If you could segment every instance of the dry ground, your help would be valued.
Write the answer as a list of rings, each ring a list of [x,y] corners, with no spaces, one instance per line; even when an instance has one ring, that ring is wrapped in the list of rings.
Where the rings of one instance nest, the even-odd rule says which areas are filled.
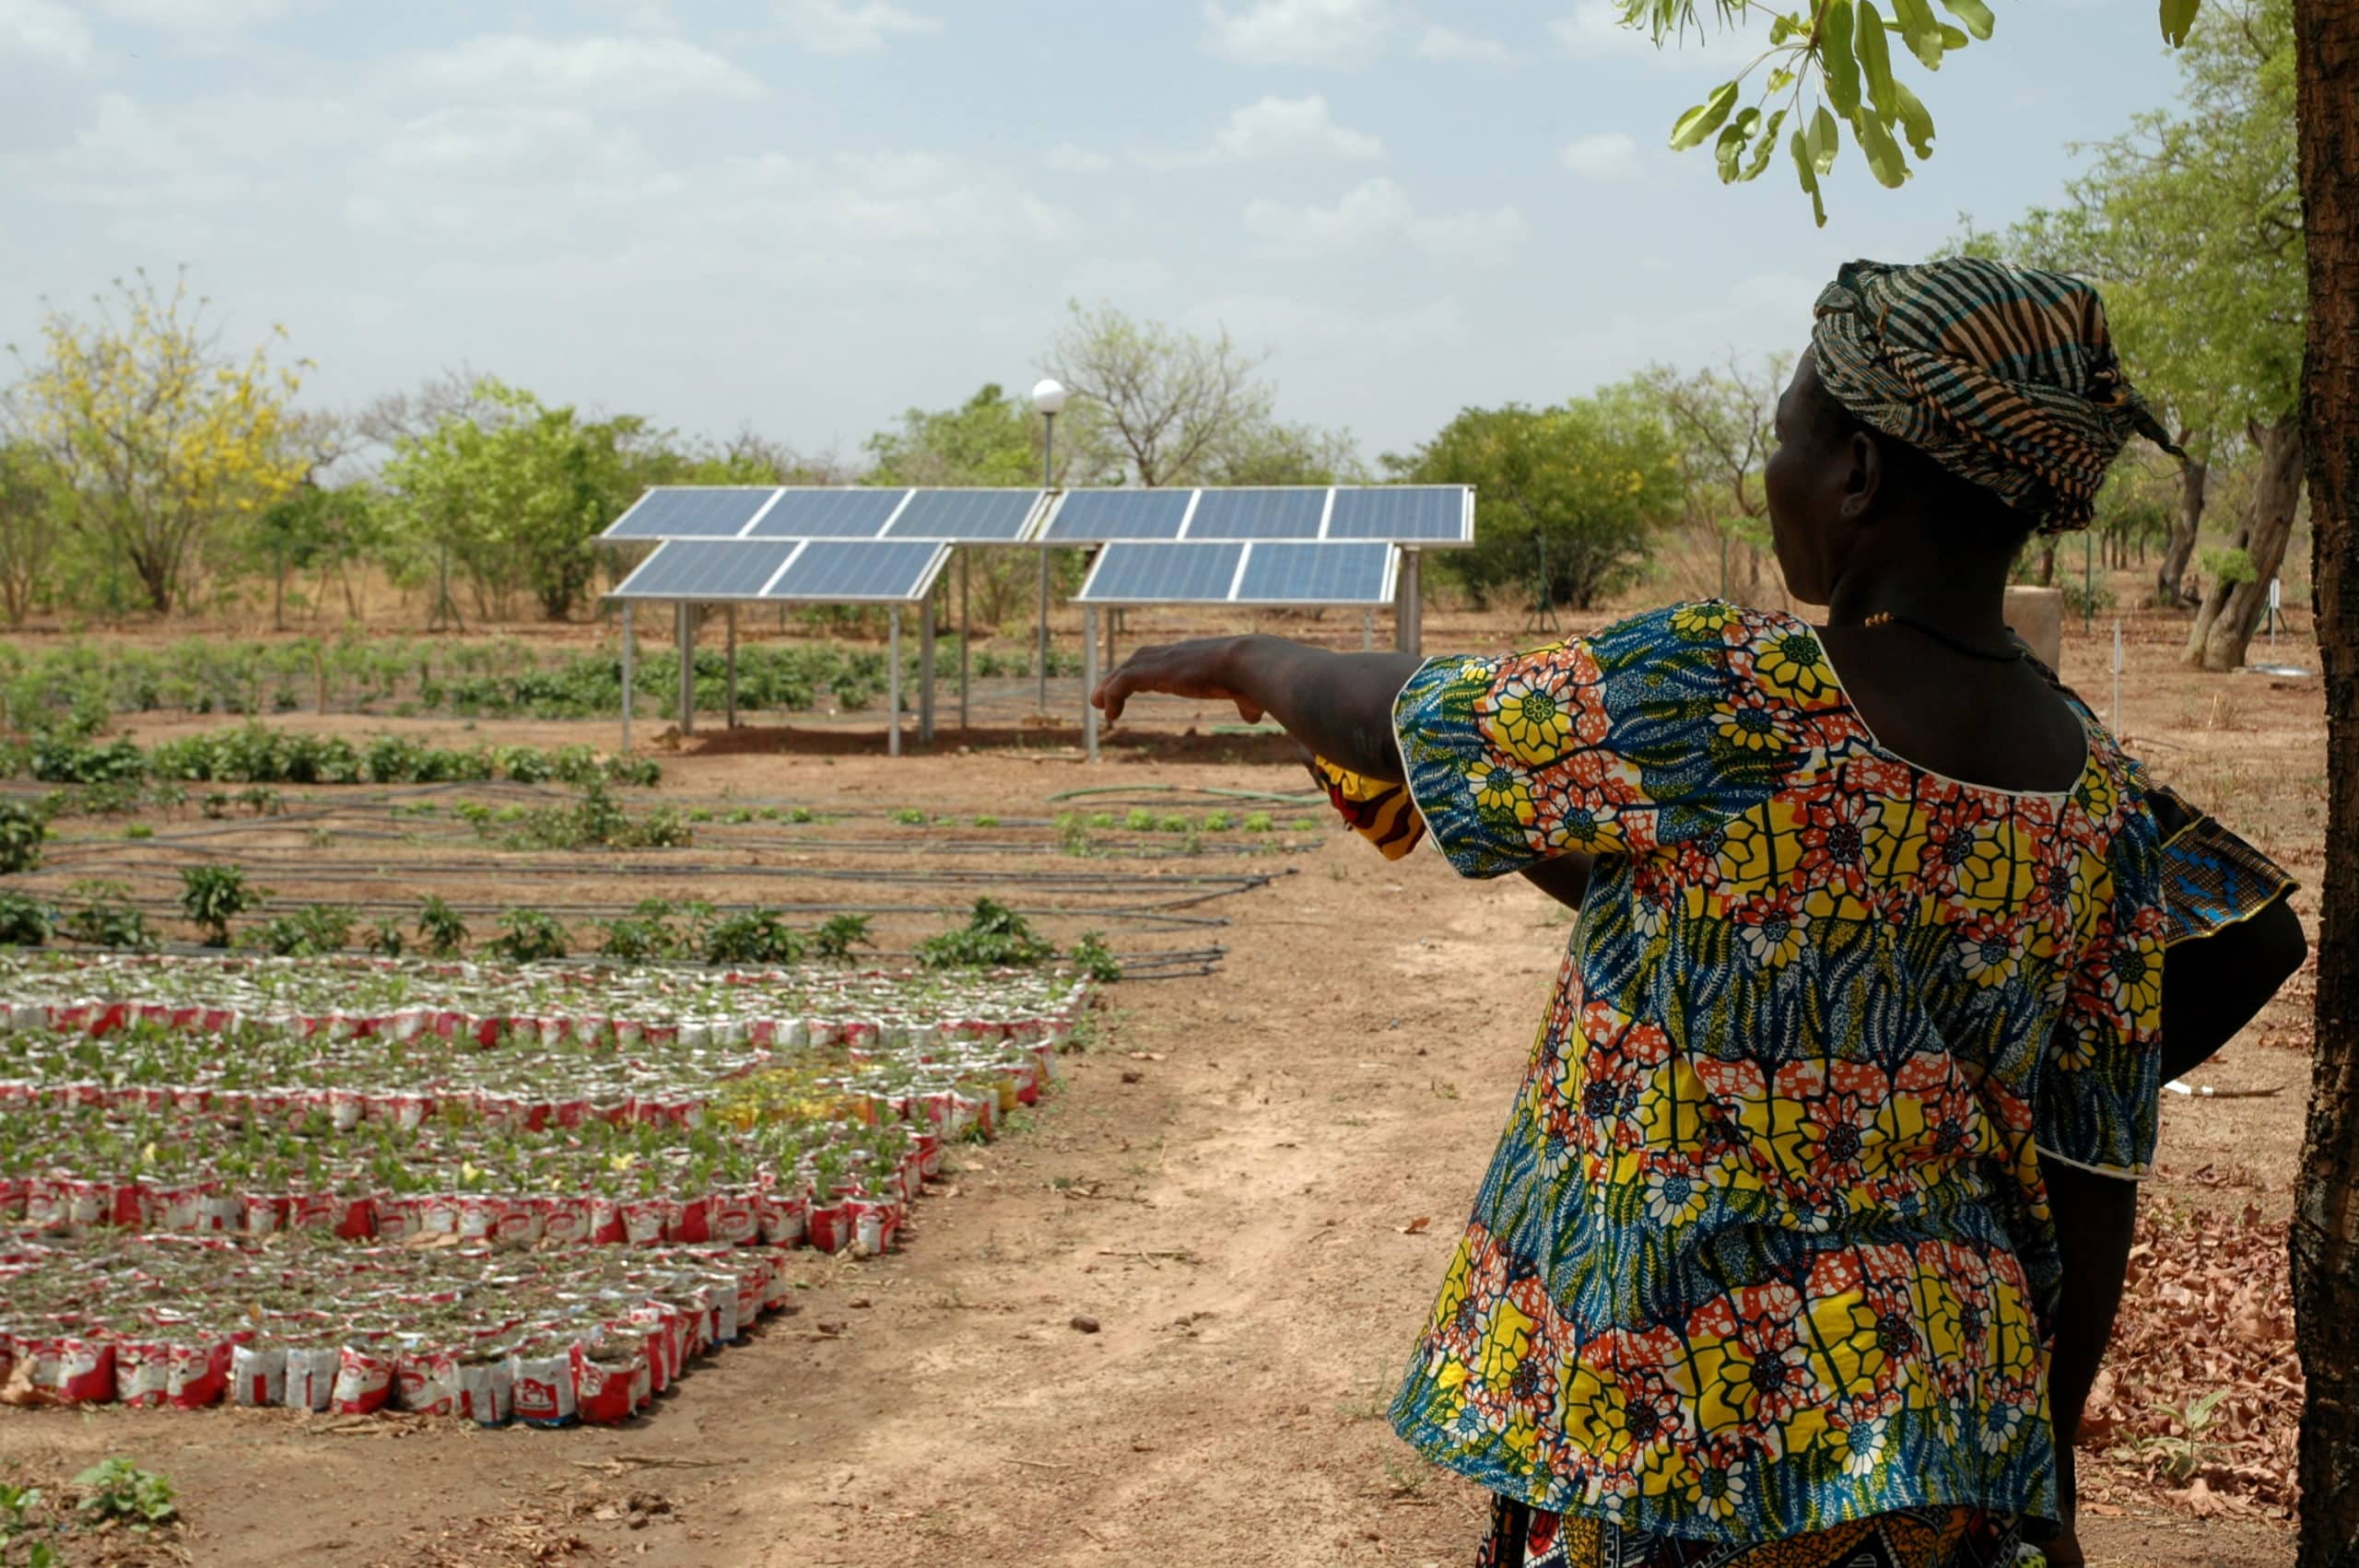
[[[947,1190],[922,1204],[905,1252],[862,1265],[806,1258],[803,1312],[722,1359],[631,1428],[559,1433],[303,1419],[276,1412],[6,1412],[0,1457],[20,1474],[61,1474],[115,1452],[170,1473],[186,1498],[190,1559],[217,1564],[603,1562],[727,1564],[1465,1563],[1481,1511],[1475,1492],[1414,1461],[1380,1417],[1496,1131],[1568,928],[1561,913],[1521,884],[1467,884],[1426,856],[1392,867],[1338,834],[1303,853],[1252,861],[1276,880],[1206,907],[1229,919],[1216,977],[1115,987],[1098,1049],[1071,1059],[1071,1083],[1023,1133],[965,1153]],[[784,755],[696,743],[669,767],[666,792],[962,813],[1046,814],[1051,791],[1109,782],[1294,790],[1299,777],[1210,733],[1220,714],[1164,705],[1146,723],[1204,732],[1194,746],[1121,751],[1091,774],[1047,735],[1013,746],[889,761],[869,752]],[[2316,881],[2323,798],[2322,724],[2317,683],[2179,673],[2170,625],[2137,626],[2122,725],[2157,770]],[[2283,1001],[2198,1079],[2262,1097],[2167,1101],[2160,1207],[2256,1203],[2272,1225],[2286,1215],[2309,1060],[2302,1008]],[[2208,1520],[2119,1469],[2102,1470],[2087,1536],[2099,1562],[2177,1568],[2290,1562],[2288,1526],[2259,1517]],[[670,885],[638,861],[579,879],[609,900]],[[2106,710],[2102,650],[2073,639],[2065,671]],[[1429,622],[1428,646],[1497,643],[1513,628]],[[612,725],[499,727],[499,739],[613,739]],[[375,871],[383,846],[318,848]],[[1198,938],[1145,931],[1116,945],[1179,945]],[[893,862],[920,870],[931,862],[921,841]],[[455,738],[460,725],[399,725]],[[792,858],[750,849],[747,865]]]

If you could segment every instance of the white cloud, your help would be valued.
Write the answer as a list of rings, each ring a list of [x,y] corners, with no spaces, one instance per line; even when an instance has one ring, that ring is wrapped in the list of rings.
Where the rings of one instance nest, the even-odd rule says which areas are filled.
[[[276,19],[288,11],[288,0],[98,0],[106,13],[124,21],[188,35],[218,36],[235,32],[256,23]]]
[[[1045,160],[1049,168],[1061,172],[1092,174],[1109,172],[1115,166],[1115,159],[1108,153],[1092,151],[1066,143],[1051,148]]]
[[[515,35],[485,35],[431,53],[414,55],[395,66],[392,82],[398,91],[439,99],[511,105],[571,105],[592,100],[606,107],[637,107],[663,102],[751,99],[764,95],[761,82],[730,62],[674,37],[590,38],[561,41]]]
[[[1407,193],[1393,180],[1379,177],[1354,188],[1332,206],[1296,206],[1260,198],[1249,204],[1243,215],[1246,232],[1284,253],[1304,256],[1403,243],[1438,259],[1462,263],[1496,263],[1527,236],[1530,224],[1514,206],[1433,215],[1419,215]]]
[[[1559,149],[1559,160],[1567,170],[1586,179],[1602,181],[1629,179],[1637,172],[1638,147],[1634,138],[1625,133],[1612,132],[1583,136]]]
[[[1430,26],[1424,30],[1416,46],[1417,54],[1427,61],[1442,63],[1507,64],[1513,58],[1505,45],[1496,39],[1485,36],[1462,33],[1445,26]]]
[[[1357,66],[1367,64],[1379,53],[1395,21],[1391,0],[1261,0],[1233,11],[1215,0],[1209,0],[1204,8],[1207,24],[1207,45],[1214,53],[1239,64],[1262,65]]]
[[[1215,134],[1210,146],[1184,153],[1137,153],[1133,159],[1146,168],[1181,169],[1245,162],[1368,160],[1383,157],[1381,138],[1335,123],[1325,97],[1316,94],[1301,99],[1265,98],[1234,111]]]
[[[264,185],[251,165],[251,146],[241,149],[236,136],[261,128],[241,103],[215,101],[160,111],[142,105],[123,94],[107,93],[94,100],[90,122],[76,131],[71,143],[44,151],[10,157],[5,163],[33,193],[49,200],[124,212],[158,208],[226,206],[255,199]]]
[[[939,32],[943,24],[938,18],[914,14],[881,0],[784,0],[783,13],[799,43],[816,53],[832,55],[879,53],[891,39]]]
[[[88,25],[68,7],[53,0],[0,0],[0,54],[17,53],[81,69],[88,64],[93,42]]]

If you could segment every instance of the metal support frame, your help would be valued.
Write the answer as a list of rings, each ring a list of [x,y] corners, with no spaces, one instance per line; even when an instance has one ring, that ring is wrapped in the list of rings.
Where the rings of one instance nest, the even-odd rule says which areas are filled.
[[[725,606],[726,646],[725,728],[734,731],[737,726],[737,607],[734,603]]]
[[[958,700],[958,724],[962,733],[969,728],[969,697],[971,638],[968,551],[962,547],[958,555],[958,586],[960,614],[959,631]]]
[[[920,684],[919,701],[919,738],[921,743],[932,744],[935,731],[935,648],[934,605],[930,598],[919,605]]]
[[[1098,679],[1098,632],[1101,613],[1094,606],[1085,609],[1083,633],[1084,730],[1086,761],[1093,763],[1098,761],[1099,713],[1089,698]]]
[[[901,730],[900,725],[902,610],[898,604],[889,609],[888,667],[888,755],[898,757],[901,752]]]
[[[626,753],[631,751],[634,685],[634,654],[633,603],[626,599],[621,604],[620,620],[621,733],[621,750]]]
[[[1421,552],[1403,549],[1396,587],[1396,649],[1404,653],[1418,654],[1422,649]]]
[[[677,688],[677,727],[682,737],[694,733],[694,652],[696,633],[694,605],[681,601],[675,607],[675,643],[679,662]]]
[[[1050,581],[1050,558],[1048,547],[1044,544],[1040,548],[1039,568],[1037,646],[1036,661],[1038,712],[1045,718],[1048,673]],[[1044,491],[1053,490],[1053,437],[1055,415],[1043,413],[1044,434],[1042,487]]]
[[[1363,632],[1362,651],[1373,651],[1374,624],[1373,610],[1363,612]]]

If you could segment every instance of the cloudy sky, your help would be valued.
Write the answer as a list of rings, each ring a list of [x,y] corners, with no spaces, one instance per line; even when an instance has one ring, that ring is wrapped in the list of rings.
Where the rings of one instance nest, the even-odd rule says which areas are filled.
[[[1939,154],[1902,192],[1883,193],[1847,149],[1821,232],[1782,158],[1756,186],[1722,190],[1704,155],[1663,151],[1668,123],[1726,66],[1724,48],[1662,54],[1612,26],[1610,0],[0,0],[0,341],[26,341],[44,297],[71,306],[129,268],[185,266],[236,338],[281,323],[317,367],[306,400],[345,407],[463,363],[562,399],[719,436],[747,423],[802,450],[846,451],[906,405],[952,404],[988,380],[1027,387],[1070,298],[1235,335],[1273,358],[1286,416],[1352,427],[1368,453],[1415,443],[1463,404],[1562,398],[1658,358],[1682,364],[1797,342],[1817,284],[1845,257],[1914,258],[1954,232],[1961,210],[1995,221],[2059,192],[2069,142],[2107,135],[2172,91],[2149,0],[2050,0],[2000,6],[2000,30],[1922,87],[1942,130]]]

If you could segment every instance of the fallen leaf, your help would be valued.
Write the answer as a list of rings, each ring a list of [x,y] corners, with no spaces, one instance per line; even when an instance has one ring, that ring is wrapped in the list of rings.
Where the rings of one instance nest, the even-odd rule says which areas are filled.
[[[1419,1216],[1398,1227],[1400,1233],[1405,1235],[1419,1235],[1425,1233],[1430,1223],[1430,1216]]]

